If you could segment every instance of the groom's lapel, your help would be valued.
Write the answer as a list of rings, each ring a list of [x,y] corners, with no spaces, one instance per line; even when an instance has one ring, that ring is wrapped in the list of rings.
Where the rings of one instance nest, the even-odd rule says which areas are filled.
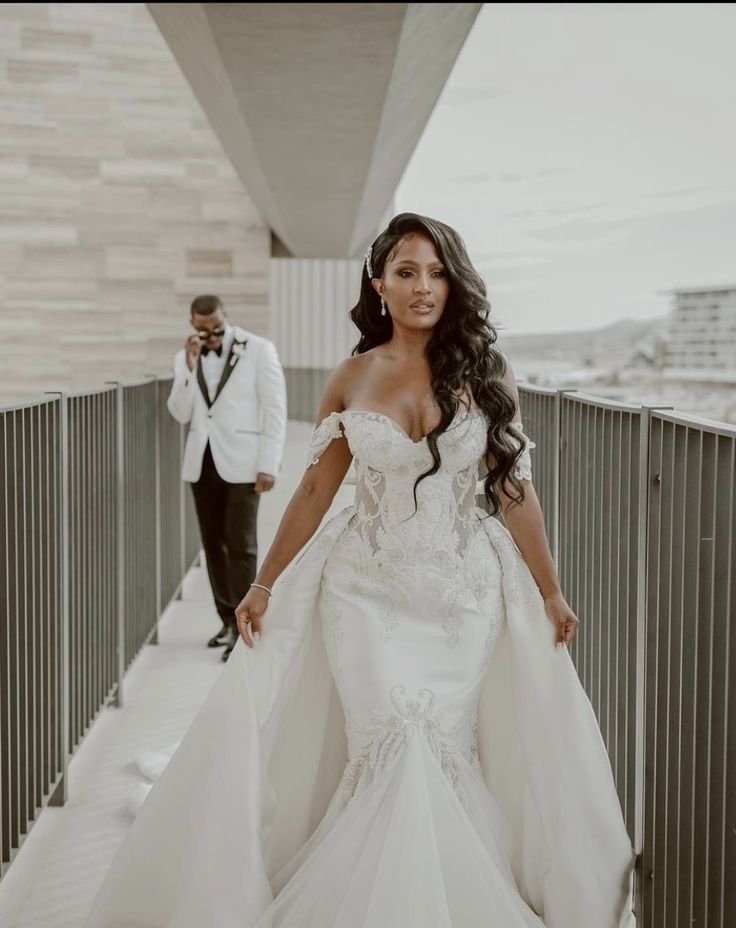
[[[241,341],[234,338],[230,348],[220,380],[212,403],[216,401],[222,392],[242,354],[242,351],[247,343],[247,337]]]
[[[197,379],[200,389],[208,407],[211,407],[212,403],[204,376],[201,362],[202,356],[200,353],[197,363],[197,374],[196,372]]]

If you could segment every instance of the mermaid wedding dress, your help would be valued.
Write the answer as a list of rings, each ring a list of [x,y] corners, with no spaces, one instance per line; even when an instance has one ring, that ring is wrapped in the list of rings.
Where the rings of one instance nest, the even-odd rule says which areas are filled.
[[[482,410],[461,410],[438,442],[442,460],[440,471],[418,483],[416,513],[412,484],[433,462],[425,439],[415,443],[391,417],[358,408],[330,414],[313,430],[307,466],[316,466],[331,440],[347,440],[355,461],[355,501],[325,523],[278,579],[266,614],[262,638],[251,652],[240,639],[188,730],[161,770],[113,861],[85,923],[86,928],[527,928],[632,928],[633,850],[625,828],[608,758],[596,719],[565,647],[554,648],[554,631],[534,579],[507,529],[475,505],[476,484],[483,468],[487,424]],[[516,473],[530,478],[530,441],[517,426],[525,447]]]

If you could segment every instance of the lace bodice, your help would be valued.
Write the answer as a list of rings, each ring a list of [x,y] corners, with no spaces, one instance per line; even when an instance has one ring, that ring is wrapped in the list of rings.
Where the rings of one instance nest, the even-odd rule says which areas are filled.
[[[459,410],[449,428],[437,438],[441,462],[438,472],[422,479],[416,487],[416,512],[413,490],[416,479],[434,464],[426,437],[416,442],[391,418],[379,412],[353,409],[331,413],[314,430],[310,444],[308,466],[314,466],[333,439],[346,437],[353,455],[356,475],[355,511],[342,542],[349,550],[355,569],[352,581],[355,591],[372,595],[377,588],[386,596],[386,607],[382,637],[389,641],[396,627],[395,607],[415,584],[435,591],[437,613],[444,616],[443,625],[450,646],[458,641],[458,608],[469,598],[482,599],[487,593],[486,547],[481,543],[483,511],[475,504],[480,466],[485,464],[487,429],[484,413],[477,407],[469,411]],[[514,472],[521,478],[531,479],[530,449],[535,447],[518,424],[515,429],[525,447]]]
[[[333,439],[346,437],[354,458],[357,479],[355,504],[366,527],[366,539],[375,553],[381,545],[381,532],[391,523],[397,524],[410,517],[414,510],[413,485],[417,478],[434,464],[426,437],[416,443],[392,417],[374,411],[350,409],[331,413],[312,431],[307,467],[318,464],[321,455]],[[459,411],[450,426],[438,439],[441,461],[439,473],[423,479],[417,487],[417,504],[424,516],[460,532],[475,510],[475,494],[481,465],[485,472],[486,420],[481,410],[476,407],[468,411]],[[510,423],[524,446],[513,472],[518,478],[531,480],[532,474],[530,450],[537,445],[526,436],[521,423]]]

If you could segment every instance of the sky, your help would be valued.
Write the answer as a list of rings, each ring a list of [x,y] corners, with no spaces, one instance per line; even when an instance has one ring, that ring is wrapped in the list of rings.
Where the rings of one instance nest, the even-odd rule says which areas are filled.
[[[641,319],[666,316],[672,304],[672,288],[736,284],[736,4],[491,4],[483,4],[397,189],[393,208],[428,215],[454,226],[464,239],[472,261],[486,282],[494,323],[510,334],[597,328],[623,318]]]

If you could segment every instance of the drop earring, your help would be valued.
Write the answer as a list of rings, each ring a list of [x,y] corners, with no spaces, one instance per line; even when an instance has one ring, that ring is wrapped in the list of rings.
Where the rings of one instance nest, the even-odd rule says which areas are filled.
[[[386,315],[386,305],[383,296],[381,296],[381,315],[384,316]]]

